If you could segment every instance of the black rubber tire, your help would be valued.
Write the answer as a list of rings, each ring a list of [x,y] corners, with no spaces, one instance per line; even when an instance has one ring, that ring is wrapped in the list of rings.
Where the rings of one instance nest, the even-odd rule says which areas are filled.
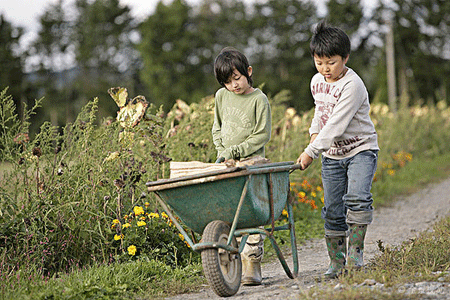
[[[242,267],[240,254],[233,254],[221,248],[213,248],[204,250],[201,252],[203,271],[211,287],[218,296],[225,297],[232,296],[238,292],[241,283]],[[218,242],[226,244],[229,236],[230,226],[226,223],[220,220],[216,220],[209,223],[204,229],[202,239],[203,242]],[[238,246],[236,239],[233,237],[231,245],[237,248]]]

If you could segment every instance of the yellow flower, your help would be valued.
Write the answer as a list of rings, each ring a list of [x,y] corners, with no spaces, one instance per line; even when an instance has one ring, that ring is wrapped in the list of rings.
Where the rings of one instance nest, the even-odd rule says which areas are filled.
[[[139,219],[143,221],[147,218],[145,216],[141,216]]]
[[[159,214],[157,213],[153,213],[153,212],[149,214],[149,217],[152,218],[159,218]]]
[[[311,192],[311,196],[314,198],[318,195],[314,192]]]
[[[182,241],[183,240],[185,239],[183,235],[184,234],[179,233],[178,235]]]
[[[149,202],[145,202],[144,206],[145,204],[145,207],[149,207],[150,205],[150,203]]]
[[[317,186],[316,190],[319,192],[322,191],[322,187],[321,186]]]
[[[114,224],[118,224],[121,222],[117,219],[115,219],[111,222]]]
[[[123,238],[123,234],[121,235],[116,235],[118,234],[114,235],[114,240],[117,240],[115,241],[120,240]]]
[[[287,209],[286,211],[285,209],[282,211],[282,215],[287,217],[288,215]]]
[[[395,174],[395,170],[391,169],[390,170],[389,168],[388,173],[390,176],[394,176]]]
[[[303,198],[306,196],[306,193],[302,191],[298,193],[298,197]]]
[[[137,226],[141,227],[139,226],[145,226],[146,224],[146,222],[144,221],[138,221],[137,224]]]
[[[126,223],[122,225],[123,230],[125,228],[131,227],[131,224],[130,223]]]
[[[161,215],[163,218],[169,218],[167,214],[164,212],[162,212]]]
[[[134,212],[136,216],[141,215],[139,214],[144,214],[144,211],[142,207],[140,206],[135,206],[134,208]]]
[[[126,249],[128,250],[128,254],[133,256],[135,255],[137,250],[136,246],[132,245],[131,245]]]

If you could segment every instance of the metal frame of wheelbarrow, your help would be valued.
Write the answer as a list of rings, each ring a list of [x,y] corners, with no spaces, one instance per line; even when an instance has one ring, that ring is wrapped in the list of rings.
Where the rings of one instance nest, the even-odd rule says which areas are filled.
[[[292,171],[296,169],[300,169],[300,165],[292,165],[288,166],[275,166],[266,168],[252,169],[246,169],[243,171],[232,173],[220,174],[221,179],[244,175],[248,175],[237,207],[235,215],[228,237],[227,244],[215,242],[208,242],[194,243],[188,234],[174,216],[171,209],[160,197],[154,189],[156,199],[166,212],[171,220],[182,234],[189,245],[194,251],[200,252],[204,250],[214,248],[216,249],[221,248],[233,254],[237,254],[241,253],[250,234],[262,234],[268,237],[284,270],[289,278],[293,279],[298,276],[298,272],[299,266],[295,232],[295,228],[292,205],[290,197],[290,186],[288,181],[286,205],[288,214],[288,224],[280,226],[275,226],[274,206],[273,191],[272,172]],[[236,229],[240,213],[247,191],[247,187],[253,174],[264,174],[268,172],[270,216],[271,227],[263,229],[261,228],[254,228]],[[292,273],[275,239],[273,232],[283,230],[290,230],[292,257],[293,255],[293,271]],[[242,237],[239,248],[231,246],[233,237]],[[186,181],[182,181],[178,183],[170,183],[171,187],[176,187],[182,185],[186,185]],[[198,174],[193,176],[186,176],[186,179],[199,178]],[[211,181],[216,180],[215,176]],[[208,173],[203,173],[204,176]]]

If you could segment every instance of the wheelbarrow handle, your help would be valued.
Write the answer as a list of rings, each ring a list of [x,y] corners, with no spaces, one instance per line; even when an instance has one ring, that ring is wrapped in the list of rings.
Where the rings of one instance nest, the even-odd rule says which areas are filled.
[[[291,166],[291,170],[289,172],[290,174],[296,170],[299,169],[299,170],[303,170],[301,166],[301,164],[294,164]]]

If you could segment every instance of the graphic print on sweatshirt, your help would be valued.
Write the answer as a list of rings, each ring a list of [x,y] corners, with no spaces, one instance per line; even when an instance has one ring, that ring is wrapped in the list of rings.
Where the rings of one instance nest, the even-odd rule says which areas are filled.
[[[249,118],[243,111],[236,107],[225,107],[223,111],[223,115],[222,134],[222,138],[225,143],[234,139],[236,136],[248,131],[251,130],[252,126],[251,122]]]

